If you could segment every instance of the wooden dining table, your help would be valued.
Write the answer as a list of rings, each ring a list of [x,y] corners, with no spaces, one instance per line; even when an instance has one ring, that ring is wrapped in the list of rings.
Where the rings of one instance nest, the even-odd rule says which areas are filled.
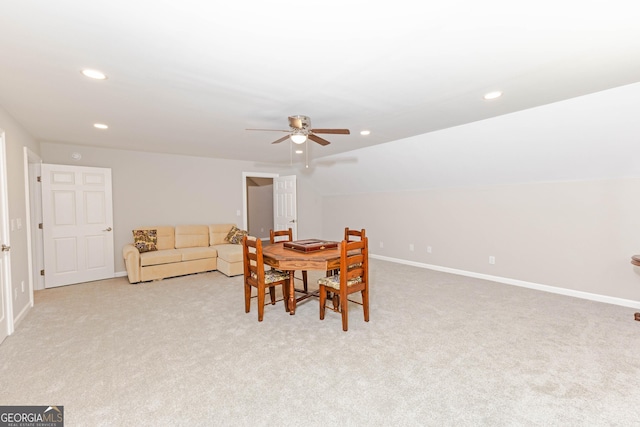
[[[294,315],[295,313],[297,302],[313,296],[317,296],[317,292],[308,292],[304,295],[298,298],[295,296],[294,275],[294,271],[299,271],[316,270],[325,271],[339,269],[340,265],[340,247],[329,248],[310,252],[304,252],[284,247],[284,242],[267,245],[263,247],[263,259],[265,264],[282,271],[289,271],[289,297],[287,302],[290,315]]]

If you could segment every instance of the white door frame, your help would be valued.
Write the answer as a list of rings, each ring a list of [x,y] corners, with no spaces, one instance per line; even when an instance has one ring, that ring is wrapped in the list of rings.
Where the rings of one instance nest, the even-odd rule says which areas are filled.
[[[27,251],[29,274],[29,287],[31,307],[34,303],[33,290],[44,290],[44,278],[39,272],[44,269],[43,250],[43,235],[39,225],[42,221],[42,206],[41,189],[38,178],[41,174],[41,158],[27,147],[24,147],[24,166],[26,211]]]
[[[2,342],[6,337],[14,332],[12,287],[11,282],[11,265],[10,250],[0,252],[1,261],[0,276],[0,304],[2,304],[0,315],[6,316],[6,328],[0,331],[0,342]],[[10,247],[10,224],[7,193],[8,191],[7,179],[6,156],[5,135],[4,131],[0,128],[0,239],[0,243]]]

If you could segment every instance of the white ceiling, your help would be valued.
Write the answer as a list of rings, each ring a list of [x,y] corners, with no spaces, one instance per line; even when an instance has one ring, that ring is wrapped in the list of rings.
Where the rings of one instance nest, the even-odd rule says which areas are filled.
[[[249,128],[287,129],[287,115],[309,115],[315,128],[350,128],[352,135],[322,135],[332,142],[328,147],[313,147],[314,158],[379,144],[640,81],[640,34],[635,1],[540,1],[527,3],[500,0],[429,2],[398,0],[391,2],[315,0],[297,1],[204,1],[114,0],[102,3],[80,0],[0,0],[0,105],[39,141],[256,161],[289,162],[290,143],[271,145],[282,133],[245,131]],[[92,81],[79,74],[82,68],[97,68],[109,75],[106,81]],[[498,100],[486,101],[481,96],[494,89],[505,92]],[[110,125],[104,132],[92,127],[97,122]],[[360,136],[361,129],[371,129],[371,136]]]

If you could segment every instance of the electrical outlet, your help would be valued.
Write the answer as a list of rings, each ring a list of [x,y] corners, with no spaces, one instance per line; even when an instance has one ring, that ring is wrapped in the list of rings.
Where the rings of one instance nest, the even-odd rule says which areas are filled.
[[[381,240],[379,243],[379,247],[382,248],[384,247],[383,243]]]
[[[410,251],[414,251],[414,244],[410,243],[412,244],[409,244],[409,249]]]
[[[25,288],[25,282],[23,281],[21,281],[21,290],[24,294]]]
[[[431,246],[427,246],[427,253],[432,253],[432,248]]]
[[[495,257],[493,256],[489,256],[489,264],[490,264],[494,265],[495,263]]]

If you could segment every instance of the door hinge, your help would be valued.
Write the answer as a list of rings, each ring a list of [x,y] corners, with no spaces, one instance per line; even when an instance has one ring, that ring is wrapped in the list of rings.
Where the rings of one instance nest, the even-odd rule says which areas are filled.
[[[43,276],[45,275],[45,270],[43,269],[41,270],[40,271],[40,275]]]
[[[37,182],[41,182],[41,176],[37,176]]]
[[[43,229],[43,223],[39,223],[38,226],[39,229]]]

